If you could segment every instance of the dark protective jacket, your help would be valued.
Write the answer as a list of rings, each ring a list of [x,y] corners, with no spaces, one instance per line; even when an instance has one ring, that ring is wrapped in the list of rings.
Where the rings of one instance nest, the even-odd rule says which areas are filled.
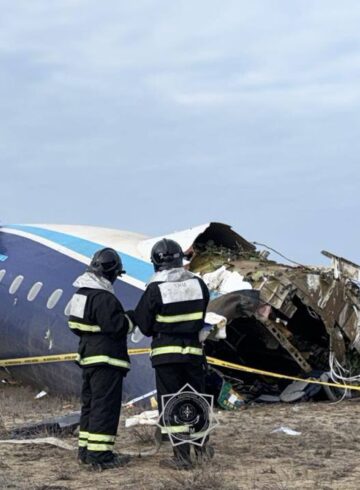
[[[147,287],[135,310],[134,320],[144,335],[153,337],[151,348],[151,357],[153,367],[162,364],[191,362],[204,363],[205,359],[202,346],[198,338],[199,332],[204,327],[204,318],[209,299],[209,293],[206,285],[201,279],[183,268],[170,269],[156,273]]]
[[[102,365],[108,365],[125,370],[130,369],[130,362],[127,350],[127,334],[132,330],[132,323],[125,313],[120,302],[113,293],[111,285],[106,289],[102,288],[101,282],[96,289],[97,282],[76,280],[74,284],[81,286],[72,298],[71,303],[69,321],[69,328],[80,337],[77,362],[83,367]],[[82,278],[87,276],[96,281],[93,274],[85,273]]]

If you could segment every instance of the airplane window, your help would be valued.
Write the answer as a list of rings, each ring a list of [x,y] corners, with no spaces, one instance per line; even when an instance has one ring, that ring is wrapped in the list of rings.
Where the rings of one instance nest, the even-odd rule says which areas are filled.
[[[71,299],[70,300],[67,304],[65,308],[64,313],[67,317],[68,316],[70,315]]]
[[[20,275],[18,275],[13,281],[11,285],[10,284],[9,293],[14,295],[19,288],[24,278],[24,276]]]
[[[4,269],[3,268],[0,272],[0,283],[4,277],[6,273],[6,270]]]
[[[48,309],[51,309],[55,307],[61,297],[63,293],[63,290],[61,289],[56,289],[50,296],[47,302],[47,305],[46,305]]]
[[[33,301],[37,296],[41,289],[43,285],[43,283],[41,282],[35,282],[29,291],[27,297],[28,301]]]

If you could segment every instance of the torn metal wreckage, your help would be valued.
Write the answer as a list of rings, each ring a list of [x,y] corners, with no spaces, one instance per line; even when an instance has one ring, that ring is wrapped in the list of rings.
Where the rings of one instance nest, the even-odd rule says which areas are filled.
[[[203,277],[212,294],[207,312],[227,318],[226,334],[215,340],[211,335],[205,342],[206,356],[268,372],[305,379],[309,377],[342,384],[357,384],[360,380],[360,266],[324,251],[331,264],[327,267],[304,266],[294,263],[287,265],[270,260],[268,251],[252,244],[221,222],[208,224],[164,236],[179,241],[188,259],[186,267]],[[95,251],[104,246],[115,248],[122,256],[127,274],[115,283],[115,291],[127,309],[133,309],[153,271],[149,258],[152,246],[160,238],[149,238],[139,234],[101,228],[64,225],[9,225],[0,228],[0,292],[2,341],[0,345],[0,366],[7,367],[17,379],[34,384],[49,393],[79,394],[80,370],[71,361],[75,358],[76,341],[67,326],[67,316],[75,278],[82,273]],[[296,381],[289,386],[289,379],[236,370],[230,366],[217,365],[211,368],[208,379],[209,390],[217,396],[220,406],[233,409],[249,401],[292,401],[315,397],[338,399],[344,396],[356,396],[357,392],[327,386],[311,385],[305,381]],[[137,398],[154,389],[154,378],[148,356],[149,340],[137,332],[129,335],[129,347],[133,352],[131,370],[124,383],[125,400]]]
[[[212,299],[207,310],[227,317],[227,338],[217,342],[210,340],[206,342],[206,354],[210,356],[267,371],[304,378],[313,377],[338,383],[352,383],[360,381],[360,327],[360,267],[345,259],[324,251],[324,255],[332,260],[329,267],[295,266],[281,264],[269,259],[266,252],[257,250],[253,244],[238,236],[233,236],[232,242],[210,241],[200,235],[194,244],[190,269],[202,276],[212,290]],[[289,385],[289,381],[266,377],[219,368],[230,380],[236,378],[241,382],[234,385],[246,401],[293,401],[317,396],[334,400],[344,396],[344,390],[310,385],[308,389],[299,390],[294,382],[294,390],[290,396],[281,395],[282,391]]]

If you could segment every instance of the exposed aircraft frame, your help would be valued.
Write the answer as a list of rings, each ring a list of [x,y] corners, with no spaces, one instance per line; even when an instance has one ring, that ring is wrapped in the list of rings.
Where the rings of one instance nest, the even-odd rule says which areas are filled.
[[[360,266],[328,252],[323,252],[331,261],[329,267],[296,266],[281,264],[269,259],[265,251],[257,250],[255,246],[233,231],[230,226],[219,223],[209,223],[198,227],[165,236],[173,238],[180,243],[189,256],[187,267],[206,278],[206,274],[223,268],[230,273],[236,273],[245,281],[240,289],[222,295],[221,287],[213,288],[209,310],[222,314],[228,319],[228,339],[218,342],[208,341],[206,347],[207,353],[230,361],[284,373],[305,376],[313,372],[332,371],[331,353],[338,364],[349,370],[352,376],[360,371],[360,286]],[[33,356],[76,351],[76,340],[67,330],[64,309],[73,292],[72,281],[81,272],[95,250],[102,246],[112,246],[122,254],[129,274],[116,285],[117,292],[127,308],[134,307],[152,272],[149,256],[151,248],[157,238],[147,238],[142,235],[99,228],[52,225],[14,225],[0,229],[0,272],[6,269],[6,275],[0,279],[0,323],[4,338],[0,348],[0,358]],[[79,381],[79,372],[75,366],[62,364],[14,368],[13,374],[54,391],[76,392]],[[60,309],[48,310],[44,296],[41,304],[26,299],[31,283],[28,279],[36,280],[34,274],[51,284],[47,294],[55,287],[61,287],[64,293]],[[128,396],[135,396],[153,388],[153,375],[140,378],[145,369],[152,372],[147,356],[139,356],[134,362],[129,381],[135,389],[128,389]],[[129,338],[129,347],[147,347],[149,340]],[[16,293],[10,293],[13,282],[22,273],[25,277],[24,282]],[[252,382],[255,378],[244,375],[245,382]],[[47,264],[37,259],[46,257]]]

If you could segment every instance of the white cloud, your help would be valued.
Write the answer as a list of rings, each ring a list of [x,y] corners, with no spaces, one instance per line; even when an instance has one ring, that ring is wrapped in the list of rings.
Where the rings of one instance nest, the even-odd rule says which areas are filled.
[[[88,198],[99,190],[99,180],[107,177],[107,198],[114,209],[132,206],[129,228],[150,231],[156,213],[173,225],[172,209],[176,209],[176,222],[192,224],[212,218],[211,214],[252,224],[262,213],[251,205],[258,200],[275,220],[291,219],[291,206],[297,211],[301,231],[309,226],[316,230],[317,210],[343,205],[349,207],[356,194],[352,184],[360,174],[356,156],[360,150],[358,138],[359,112],[360,43],[359,38],[360,5],[358,1],[317,0],[309,2],[301,0],[199,0],[195,1],[139,0],[132,2],[85,0],[13,0],[3,5],[0,20],[0,161],[5,192],[0,197],[0,204],[9,220],[24,221],[20,215],[26,211],[26,220],[41,222],[41,212],[48,221],[91,221],[85,213],[102,220],[101,210]],[[186,183],[186,198],[177,203],[173,183]],[[64,199],[64,187],[83,203],[75,213],[73,201]],[[15,209],[10,198],[15,188],[19,198]],[[309,207],[303,203],[315,202],[314,215],[309,217]],[[162,198],[172,203],[164,213]],[[55,204],[44,209],[44,198]],[[336,184],[336,202],[330,187]]]

